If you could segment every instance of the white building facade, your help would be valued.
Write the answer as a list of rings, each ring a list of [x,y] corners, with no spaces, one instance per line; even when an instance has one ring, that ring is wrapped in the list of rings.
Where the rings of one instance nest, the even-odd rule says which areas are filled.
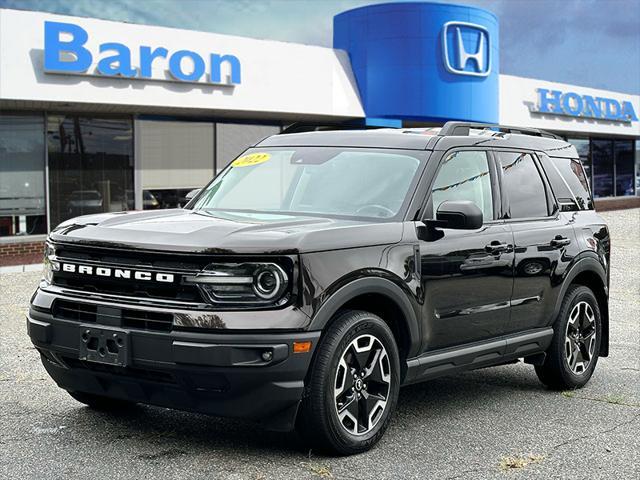
[[[334,49],[307,45],[34,12],[0,9],[0,265],[27,261],[36,256],[45,235],[61,221],[81,214],[132,209],[169,208],[184,205],[186,192],[202,186],[247,147],[293,123],[359,123],[363,125],[438,125],[447,120],[488,120],[510,125],[541,128],[560,134],[576,145],[591,179],[598,204],[640,205],[640,96],[499,74],[497,63],[497,19],[488,12],[463,6],[443,27],[432,10],[438,5],[420,3],[384,14],[396,26],[382,39],[359,39],[349,32],[354,22],[374,22],[378,5],[344,13],[335,18]],[[480,40],[472,49],[488,48],[485,55],[457,66],[446,57],[455,53],[455,35],[471,24]],[[404,59],[395,48],[416,44],[407,34],[415,21],[423,42],[420,60]],[[451,88],[456,88],[451,108],[440,100]],[[424,36],[425,25],[436,33]],[[467,48],[460,42],[458,53]]]

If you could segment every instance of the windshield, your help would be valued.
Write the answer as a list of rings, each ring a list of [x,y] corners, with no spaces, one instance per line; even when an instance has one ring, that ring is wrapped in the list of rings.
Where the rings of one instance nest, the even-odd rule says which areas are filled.
[[[399,214],[406,203],[408,194],[414,183],[424,152],[417,151],[357,148],[350,149],[329,147],[290,147],[279,149],[251,149],[235,160],[203,191],[192,208],[196,210],[215,210],[283,213],[391,219]]]

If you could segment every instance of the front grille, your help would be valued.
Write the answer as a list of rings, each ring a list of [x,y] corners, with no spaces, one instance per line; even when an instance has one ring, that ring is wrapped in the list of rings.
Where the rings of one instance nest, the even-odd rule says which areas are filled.
[[[125,299],[130,298],[134,300],[165,300],[199,304],[206,303],[196,285],[180,283],[181,275],[194,275],[212,261],[202,256],[173,253],[134,251],[64,245],[56,245],[56,256],[60,261],[99,267],[120,268],[158,272],[172,273],[177,277],[177,282],[165,284],[161,282],[116,278],[60,271],[54,274],[53,284],[57,286],[90,293],[116,295]]]
[[[117,295],[123,297],[132,297],[138,299],[174,300],[186,302],[203,303],[202,297],[196,285],[177,285],[169,286],[155,285],[138,281],[114,281],[97,277],[85,278],[75,277],[71,275],[62,273],[56,273],[54,279],[54,285],[71,289],[94,293],[106,293],[112,295]]]
[[[56,300],[53,305],[52,309],[52,313],[55,318],[80,322],[96,322],[97,312],[97,305]]]
[[[171,331],[173,322],[173,314],[169,313],[144,310],[126,309],[110,307],[103,307],[98,305],[64,300],[56,300],[52,307],[52,313],[55,318],[86,323],[105,323],[112,326],[118,326],[137,329],[153,331],[161,331],[166,332]]]
[[[173,319],[173,314],[134,310],[123,310],[122,325],[124,327],[148,330],[163,331],[171,331]]]

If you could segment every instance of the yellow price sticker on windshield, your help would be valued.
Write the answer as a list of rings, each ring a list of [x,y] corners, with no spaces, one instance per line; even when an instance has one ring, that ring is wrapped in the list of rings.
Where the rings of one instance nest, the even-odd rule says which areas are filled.
[[[265,162],[269,160],[271,156],[269,153],[253,153],[238,158],[232,162],[232,167],[242,167],[253,166]]]

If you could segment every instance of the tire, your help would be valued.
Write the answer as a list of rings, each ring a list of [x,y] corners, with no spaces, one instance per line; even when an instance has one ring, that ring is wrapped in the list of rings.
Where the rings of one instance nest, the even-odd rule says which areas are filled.
[[[103,396],[81,392],[67,391],[71,397],[95,410],[108,411],[124,410],[133,406],[136,403],[130,401],[115,399]]]
[[[323,336],[315,355],[306,384],[305,392],[297,420],[296,429],[307,444],[329,453],[344,455],[359,453],[370,449],[379,441],[388,426],[397,403],[400,383],[400,366],[398,349],[391,328],[379,317],[366,311],[345,311],[339,313]]]
[[[554,325],[554,335],[543,364],[535,367],[536,373],[541,382],[551,389],[562,390],[581,388],[589,381],[596,366],[599,356],[601,337],[601,317],[597,301],[591,289],[585,286],[576,285],[569,288],[562,303],[558,316]],[[595,334],[595,339],[590,336]]]

